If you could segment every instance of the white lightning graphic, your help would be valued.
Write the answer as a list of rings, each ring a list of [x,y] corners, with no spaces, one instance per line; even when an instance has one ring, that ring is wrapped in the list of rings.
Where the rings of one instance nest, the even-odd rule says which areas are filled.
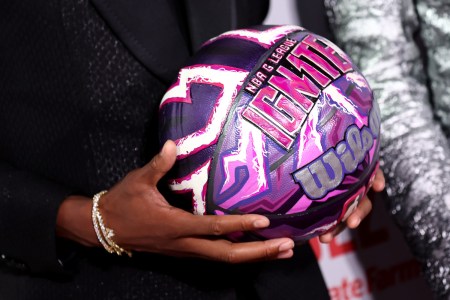
[[[197,131],[175,141],[177,145],[177,158],[180,159],[195,153],[211,145],[217,141],[227,117],[230,108],[240,88],[249,72],[239,69],[218,65],[212,66],[199,65],[181,69],[178,82],[169,89],[162,99],[160,106],[161,107],[171,102],[182,102],[191,103],[189,92],[191,83],[202,83],[219,86],[222,90],[214,106],[213,111],[205,127]]]
[[[184,177],[179,179],[173,180],[169,183],[171,189],[176,192],[192,192],[193,198],[193,213],[199,215],[204,215],[206,212],[206,193],[208,177],[209,167],[210,169],[211,160],[208,160],[207,162],[191,173]]]
[[[248,29],[228,31],[216,37],[211,39],[205,43],[205,45],[210,43],[216,40],[224,38],[229,37],[248,40],[255,42],[266,48],[268,48],[273,45],[282,37],[291,32],[295,31],[304,30],[302,27],[293,25],[287,25],[283,26],[279,26],[271,28],[265,31],[260,31]]]

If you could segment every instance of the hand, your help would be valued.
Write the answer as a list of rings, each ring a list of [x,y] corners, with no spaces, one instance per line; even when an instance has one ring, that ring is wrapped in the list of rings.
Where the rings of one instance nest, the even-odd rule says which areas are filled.
[[[113,239],[118,245],[127,250],[150,252],[180,257],[194,257],[233,263],[237,263],[262,260],[290,258],[293,254],[294,242],[288,238],[281,238],[263,241],[233,243],[221,236],[234,232],[259,229],[269,226],[269,221],[266,217],[258,215],[209,216],[198,216],[172,206],[167,202],[157,189],[157,183],[173,165],[176,159],[176,146],[172,141],[168,141],[159,154],[154,157],[147,165],[131,172],[121,181],[100,198],[99,208],[106,226],[114,230],[115,235]],[[84,221],[83,227],[79,217],[66,216],[77,209],[71,203],[78,203],[80,207],[85,206],[87,202],[79,197],[73,197],[63,202],[58,215],[58,231],[59,235],[71,238],[85,245],[100,246],[92,229],[92,222]],[[89,208],[83,208],[84,216],[92,207],[92,201],[88,200]]]
[[[359,203],[357,207],[350,215],[345,222],[340,224],[332,231],[319,236],[319,240],[323,243],[330,243],[336,235],[337,235],[341,232],[347,227],[352,229],[357,228],[363,219],[371,212],[372,208],[372,203],[366,194],[363,198]],[[380,192],[384,189],[385,185],[385,179],[382,171],[378,167],[372,186],[372,190],[376,192]]]

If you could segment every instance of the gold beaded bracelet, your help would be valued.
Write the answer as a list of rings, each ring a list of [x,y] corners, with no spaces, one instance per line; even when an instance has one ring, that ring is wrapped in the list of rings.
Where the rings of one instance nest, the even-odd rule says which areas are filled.
[[[110,253],[115,253],[118,255],[122,255],[122,253],[126,253],[130,257],[132,257],[132,252],[126,250],[121,247],[115,243],[112,239],[114,236],[114,232],[111,228],[106,227],[104,223],[98,207],[101,196],[108,192],[105,190],[96,194],[93,198],[92,217],[93,224],[95,232],[99,241],[106,250]]]

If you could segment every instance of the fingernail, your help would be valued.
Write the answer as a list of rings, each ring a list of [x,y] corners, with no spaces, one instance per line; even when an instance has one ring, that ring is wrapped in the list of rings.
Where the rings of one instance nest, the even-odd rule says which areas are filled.
[[[174,143],[172,141],[168,140],[164,143],[164,144],[159,154],[162,156],[166,156],[168,154],[169,150],[168,151],[169,145],[170,143]]]
[[[320,241],[327,244],[331,242],[334,237],[332,233],[327,233],[325,234],[320,237]]]
[[[267,227],[270,223],[268,219],[264,218],[260,219],[257,219],[257,220],[253,222],[253,226],[256,228],[263,228]]]
[[[290,250],[294,247],[294,245],[293,241],[287,241],[289,242],[285,242],[279,245],[278,249],[280,253],[285,251]]]
[[[160,155],[163,156],[166,154],[168,145],[168,141],[166,141],[163,146],[160,152]]]
[[[358,227],[361,222],[361,218],[355,218],[352,222],[351,227],[354,228]]]

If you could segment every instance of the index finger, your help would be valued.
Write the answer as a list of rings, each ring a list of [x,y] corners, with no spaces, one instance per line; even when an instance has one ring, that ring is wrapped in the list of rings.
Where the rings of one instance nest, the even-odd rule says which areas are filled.
[[[177,223],[177,227],[181,229],[181,236],[189,236],[198,235],[219,236],[241,231],[248,231],[260,229],[267,227],[270,223],[269,219],[264,216],[255,214],[239,215],[225,215],[221,216],[215,215],[194,215],[189,213],[179,217],[174,221]]]

